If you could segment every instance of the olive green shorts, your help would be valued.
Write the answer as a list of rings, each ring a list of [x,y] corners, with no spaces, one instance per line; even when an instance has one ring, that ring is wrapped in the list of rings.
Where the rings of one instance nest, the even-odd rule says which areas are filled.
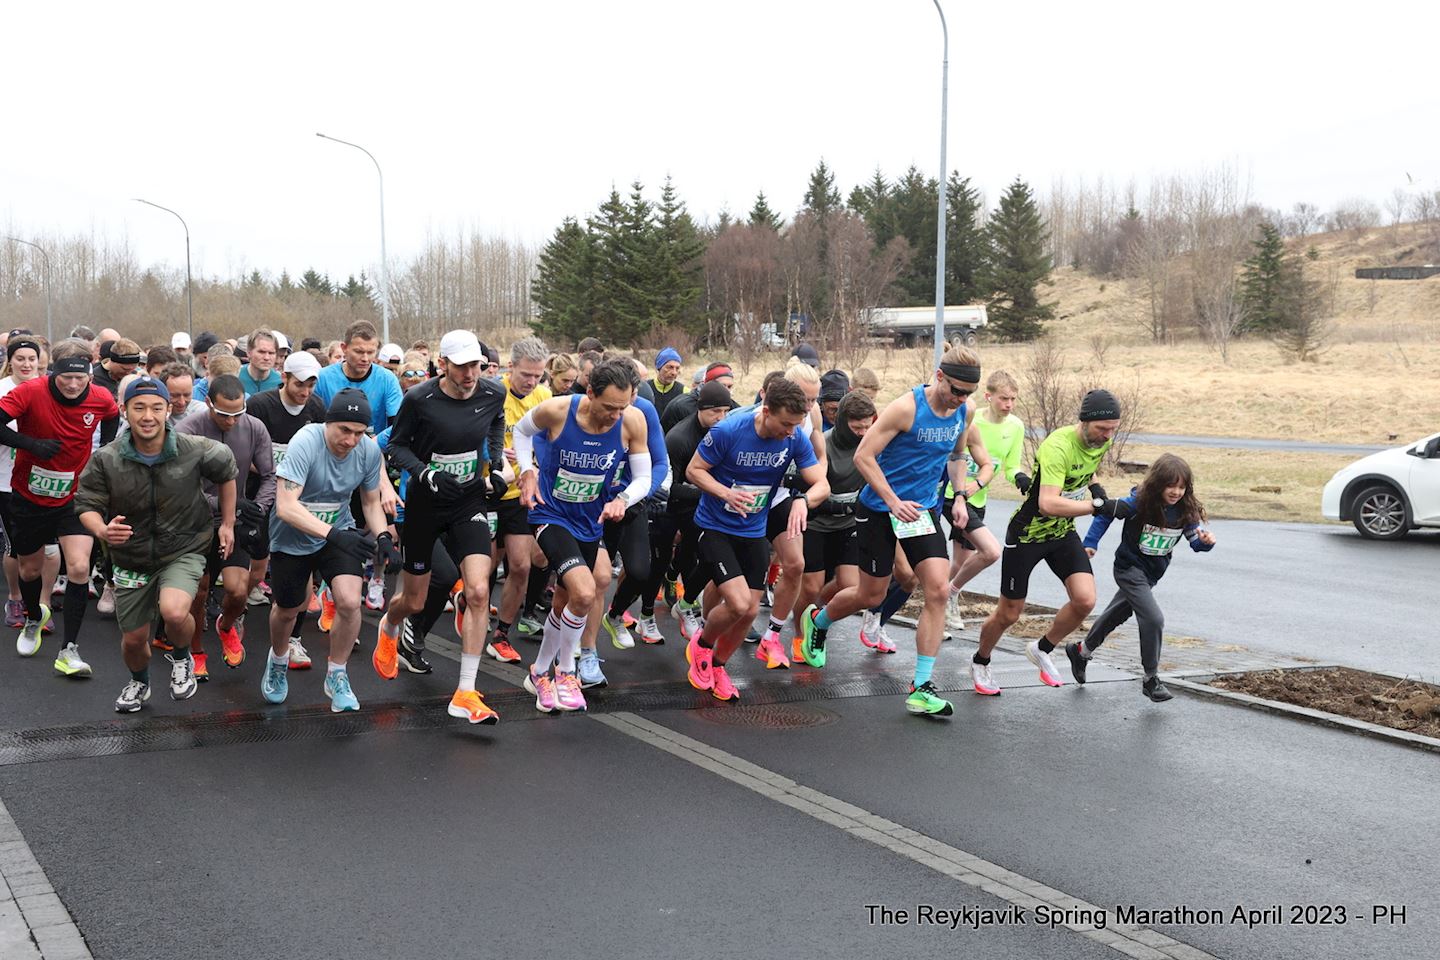
[[[123,633],[138,629],[158,619],[158,601],[161,588],[170,588],[182,590],[193,599],[206,568],[206,556],[202,552],[182,555],[168,563],[157,572],[147,573],[127,569],[118,564],[114,565],[114,578],[117,622]]]

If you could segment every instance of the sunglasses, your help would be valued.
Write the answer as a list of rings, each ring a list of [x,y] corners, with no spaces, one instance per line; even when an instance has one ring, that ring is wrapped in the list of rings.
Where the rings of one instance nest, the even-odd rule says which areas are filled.
[[[942,375],[946,385],[949,389],[952,396],[956,398],[967,398],[975,393],[975,389],[966,389],[955,386],[953,381],[947,376]]]
[[[240,410],[236,412],[228,412],[217,409],[212,401],[209,403],[210,409],[213,413],[220,417],[232,420],[237,420],[245,415],[246,411],[246,406],[244,401],[242,401],[242,406]]]
[[[407,379],[426,379],[426,372],[422,370],[407,370],[402,372],[401,377]]]

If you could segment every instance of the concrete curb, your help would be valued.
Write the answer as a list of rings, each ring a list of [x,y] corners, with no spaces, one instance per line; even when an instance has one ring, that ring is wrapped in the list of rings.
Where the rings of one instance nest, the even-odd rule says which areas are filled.
[[[1440,753],[1440,739],[1407,732],[1318,710],[1260,698],[1245,694],[1209,686],[1205,681],[1239,674],[1212,674],[1193,676],[1189,679],[1167,678],[1167,685],[1204,698],[1226,701],[1262,711],[1293,718],[1378,739],[1388,740],[1399,745]],[[1332,664],[1303,667],[1298,669],[1312,670],[1338,666]]]

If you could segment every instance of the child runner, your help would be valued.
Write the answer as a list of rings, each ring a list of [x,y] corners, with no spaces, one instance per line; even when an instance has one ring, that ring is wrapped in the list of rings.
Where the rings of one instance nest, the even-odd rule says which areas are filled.
[[[1144,694],[1157,703],[1173,698],[1157,676],[1164,617],[1153,596],[1153,588],[1166,573],[1174,550],[1183,535],[1195,552],[1208,552],[1215,544],[1214,535],[1204,527],[1205,510],[1194,494],[1192,470],[1184,460],[1169,453],[1159,456],[1141,482],[1124,500],[1134,506],[1134,514],[1123,521],[1122,539],[1115,552],[1114,572],[1117,594],[1094,623],[1082,643],[1070,643],[1066,648],[1076,683],[1084,684],[1087,662],[1111,632],[1135,613],[1139,624]],[[1091,557],[1113,518],[1098,514],[1090,525],[1083,545]]]

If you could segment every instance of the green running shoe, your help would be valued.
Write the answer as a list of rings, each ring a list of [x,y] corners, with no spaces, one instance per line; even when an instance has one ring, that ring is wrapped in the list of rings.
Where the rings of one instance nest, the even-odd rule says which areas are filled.
[[[953,708],[950,702],[940,697],[931,681],[927,681],[918,687],[912,686],[911,692],[906,701],[906,708],[909,713],[917,715],[940,716],[949,716],[953,714]]]
[[[822,630],[815,626],[814,619],[818,608],[812,603],[804,610],[801,620],[802,633],[801,654],[807,664],[814,668],[823,668],[826,664],[826,630]]]
[[[533,617],[527,616],[522,616],[515,625],[517,633],[524,638],[538,640],[543,630],[543,624],[538,620]]]

